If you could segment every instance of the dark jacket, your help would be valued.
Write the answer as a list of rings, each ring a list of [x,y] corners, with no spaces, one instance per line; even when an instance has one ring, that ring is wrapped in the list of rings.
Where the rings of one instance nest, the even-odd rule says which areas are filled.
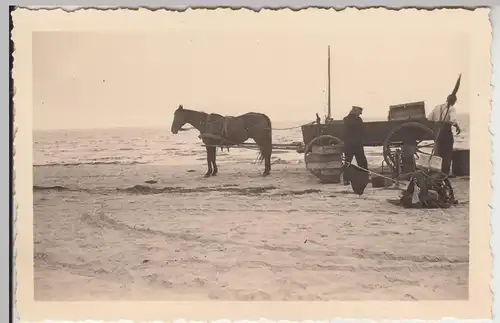
[[[343,119],[344,123],[344,132],[343,139],[345,146],[363,146],[364,131],[364,127],[363,120],[358,116],[354,114],[349,114]]]

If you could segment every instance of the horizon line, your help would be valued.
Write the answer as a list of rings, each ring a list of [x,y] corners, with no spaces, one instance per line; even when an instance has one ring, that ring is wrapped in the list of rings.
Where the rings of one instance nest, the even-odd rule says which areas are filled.
[[[96,126],[72,128],[41,128],[37,129],[35,128],[31,130],[34,132],[39,132],[62,131],[72,131],[70,130],[79,131],[104,130],[115,129],[148,129],[163,128],[167,129],[169,126],[169,124],[157,124],[153,125],[131,125],[109,126]],[[301,123],[296,126],[299,127],[311,121],[297,120],[288,120],[286,121],[276,121],[277,124],[284,123],[290,123],[294,122]],[[364,118],[365,121],[388,121],[375,118]],[[470,116],[470,113],[457,113],[457,116]],[[333,119],[336,120],[341,120],[339,119]]]

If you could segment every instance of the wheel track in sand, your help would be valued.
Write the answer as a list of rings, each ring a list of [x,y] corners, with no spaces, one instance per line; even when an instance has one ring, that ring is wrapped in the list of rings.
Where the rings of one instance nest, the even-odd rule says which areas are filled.
[[[300,247],[282,246],[275,246],[266,244],[258,245],[230,240],[225,240],[210,238],[188,233],[181,233],[167,232],[146,227],[132,226],[108,216],[103,212],[101,207],[97,204],[97,209],[95,209],[89,214],[84,214],[81,219],[89,225],[99,227],[105,227],[113,230],[130,232],[135,234],[161,236],[165,238],[205,244],[215,244],[223,246],[238,246],[268,251],[305,253],[308,255],[314,255],[320,257],[351,257],[359,259],[379,260],[399,262],[407,262],[419,264],[434,264],[438,267],[445,269],[454,265],[463,265],[469,263],[469,259],[453,258],[449,258],[444,256],[428,255],[400,255],[390,252],[377,252],[369,250],[352,248],[350,253],[341,253],[336,251],[326,250],[319,250],[305,249]],[[330,270],[342,270],[336,265],[329,266],[323,264],[323,268],[330,268]],[[313,244],[325,247],[326,245],[311,241]],[[376,267],[370,268],[376,271]],[[318,268],[322,266],[318,264]]]

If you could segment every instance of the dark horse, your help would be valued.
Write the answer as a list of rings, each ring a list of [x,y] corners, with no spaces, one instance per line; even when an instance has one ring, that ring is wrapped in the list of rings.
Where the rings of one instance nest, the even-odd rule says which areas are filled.
[[[262,175],[266,176],[270,174],[271,166],[272,142],[272,130],[270,118],[264,114],[251,112],[235,117],[218,115],[214,113],[210,114],[199,111],[184,109],[181,104],[174,114],[174,119],[172,123],[171,130],[172,134],[177,134],[181,127],[187,123],[190,124],[200,132],[200,137],[206,147],[208,168],[205,177],[214,176],[217,174],[218,170],[216,163],[216,150],[217,146],[229,146],[241,144],[251,137],[260,149],[259,162],[265,161],[265,169]]]

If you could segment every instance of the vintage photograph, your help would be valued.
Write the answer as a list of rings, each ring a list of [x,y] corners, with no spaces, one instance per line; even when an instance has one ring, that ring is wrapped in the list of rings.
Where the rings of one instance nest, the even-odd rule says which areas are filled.
[[[157,300],[222,301],[394,301],[469,300],[470,266],[471,176],[475,176],[471,151],[478,153],[479,137],[488,123],[484,118],[478,129],[472,121],[476,110],[490,111],[483,98],[491,95],[481,82],[486,50],[474,42],[485,30],[487,14],[455,10],[420,11],[354,10],[332,13],[290,12],[274,25],[273,12],[190,11],[177,14],[166,30],[49,30],[32,32],[33,273],[35,301]]]

